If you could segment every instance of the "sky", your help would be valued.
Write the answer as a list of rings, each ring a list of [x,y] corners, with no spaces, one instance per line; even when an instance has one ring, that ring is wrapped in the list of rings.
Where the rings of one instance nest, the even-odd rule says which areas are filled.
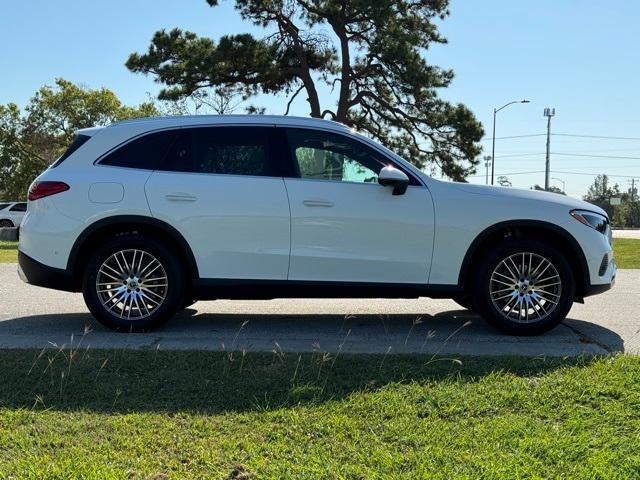
[[[438,24],[449,44],[433,46],[425,55],[430,63],[455,70],[453,85],[439,93],[445,99],[466,104],[484,125],[483,155],[491,155],[493,109],[513,100],[528,99],[531,103],[511,105],[497,114],[495,175],[506,175],[516,188],[544,184],[546,129],[545,106],[557,109],[551,125],[551,155],[552,183],[576,198],[583,195],[597,173],[606,173],[625,190],[633,176],[640,181],[640,63],[638,59],[640,2],[580,0],[451,0],[449,17]],[[93,88],[106,87],[114,91],[125,104],[138,104],[162,88],[147,76],[130,73],[123,65],[131,51],[145,52],[155,31],[177,27],[215,38],[225,34],[249,32],[262,36],[263,31],[239,19],[231,0],[221,0],[220,6],[211,9],[204,0],[112,0],[105,2],[70,0],[0,0],[0,103],[14,102],[23,107],[38,88],[60,77]],[[274,114],[284,114],[284,97],[261,97],[254,102]],[[303,98],[294,103],[291,114],[309,115]],[[477,176],[469,179],[473,183],[485,183],[485,167],[480,165]],[[320,90],[325,104],[332,106],[334,101],[328,88]]]

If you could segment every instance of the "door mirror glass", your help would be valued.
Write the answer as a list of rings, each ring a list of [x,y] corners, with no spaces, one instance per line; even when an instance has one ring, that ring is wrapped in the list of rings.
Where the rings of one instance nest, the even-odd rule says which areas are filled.
[[[402,171],[392,166],[387,166],[382,168],[378,177],[378,182],[380,185],[393,187],[393,195],[403,195],[406,191],[409,184],[409,177]]]

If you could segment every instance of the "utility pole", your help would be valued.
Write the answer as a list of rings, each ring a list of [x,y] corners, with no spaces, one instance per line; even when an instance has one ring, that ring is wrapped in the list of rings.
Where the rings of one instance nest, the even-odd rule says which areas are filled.
[[[630,182],[631,182],[631,189],[630,193],[631,203],[633,204],[635,200],[635,178],[632,178]]]
[[[551,119],[555,114],[555,108],[544,108],[544,116],[546,116],[548,120],[547,125],[547,131],[546,154],[545,177],[545,191],[548,191],[550,186],[550,141],[551,129],[550,127],[551,123]]]
[[[493,165],[492,164],[492,157],[490,156],[484,156],[485,165],[486,169],[486,182],[485,182],[488,186],[489,182],[489,166]]]

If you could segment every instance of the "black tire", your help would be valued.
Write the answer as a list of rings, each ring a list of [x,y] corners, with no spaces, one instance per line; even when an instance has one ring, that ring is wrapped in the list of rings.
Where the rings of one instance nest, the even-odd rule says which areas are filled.
[[[474,312],[476,311],[476,308],[474,302],[473,297],[469,295],[462,295],[451,299],[464,309]]]
[[[14,226],[13,222],[10,220],[6,219],[2,219],[1,221],[0,219],[0,228],[13,228]]]
[[[575,279],[571,268],[562,253],[552,245],[542,241],[522,239],[507,239],[496,246],[482,258],[476,269],[474,300],[478,313],[491,325],[507,334],[527,336],[540,334],[550,330],[563,321],[571,308],[575,293]],[[518,308],[515,303],[509,314],[510,307],[506,306],[501,310],[502,303],[498,303],[499,294],[494,291],[493,300],[489,285],[494,285],[493,289],[506,288],[506,295],[512,295],[516,301],[525,294],[516,289],[516,284],[525,289],[530,287],[514,282],[513,292],[509,292],[510,285],[501,285],[495,281],[504,280],[498,272],[492,281],[492,276],[503,260],[515,255],[512,259],[519,259],[521,253],[532,254],[534,265],[541,258],[546,259],[552,266],[551,273],[560,278],[552,280],[538,277],[534,267],[530,268],[533,290],[545,295],[552,301],[527,304],[527,308]],[[557,282],[553,287],[537,284],[538,280]],[[525,257],[522,270],[526,273],[529,268]],[[551,295],[541,290],[535,290],[543,287],[552,291]],[[509,302],[512,297],[508,297],[501,302]],[[539,317],[530,320],[529,315]],[[542,314],[544,305],[548,306]],[[526,278],[528,273],[522,276]]]
[[[97,247],[87,262],[83,279],[83,294],[86,305],[97,320],[110,329],[125,332],[140,332],[149,331],[159,326],[171,318],[183,303],[185,275],[182,267],[176,257],[165,244],[152,236],[132,234],[120,237],[113,237]],[[101,282],[106,278],[114,284],[103,287],[109,290],[115,290],[118,286],[126,289],[129,285],[125,286],[115,281],[115,273],[107,267],[101,273],[100,269],[105,261],[113,262],[115,252],[125,252],[125,257],[135,252],[145,252],[146,256],[139,254],[145,260],[150,263],[150,255],[161,265],[160,270],[166,283],[162,287],[151,286],[145,287],[145,272],[140,275],[138,292],[148,292],[150,288],[156,297],[148,294],[144,303],[141,297],[136,297],[136,309],[131,298],[129,311],[125,300],[123,309],[116,294],[108,300],[107,306],[103,306],[103,299],[113,294],[98,291],[97,279],[99,274]],[[124,315],[128,311],[141,318],[131,319]],[[157,264],[153,263],[149,269],[156,268]],[[164,280],[149,280],[156,283]],[[137,275],[139,273],[131,273],[129,277]],[[135,290],[125,290],[130,293]],[[138,272],[145,269],[141,267]],[[108,274],[114,274],[113,278]]]

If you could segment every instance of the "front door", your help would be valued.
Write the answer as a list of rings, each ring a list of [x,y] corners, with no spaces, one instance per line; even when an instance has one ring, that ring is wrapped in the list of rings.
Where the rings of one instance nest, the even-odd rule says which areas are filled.
[[[413,177],[405,195],[393,196],[391,188],[377,184],[378,172],[391,161],[354,137],[315,130],[291,128],[286,131],[292,158],[299,171],[299,178],[285,178],[291,209],[291,255],[288,279],[299,281],[360,282],[419,284],[427,284],[432,252],[434,220],[432,201],[428,189]]]

